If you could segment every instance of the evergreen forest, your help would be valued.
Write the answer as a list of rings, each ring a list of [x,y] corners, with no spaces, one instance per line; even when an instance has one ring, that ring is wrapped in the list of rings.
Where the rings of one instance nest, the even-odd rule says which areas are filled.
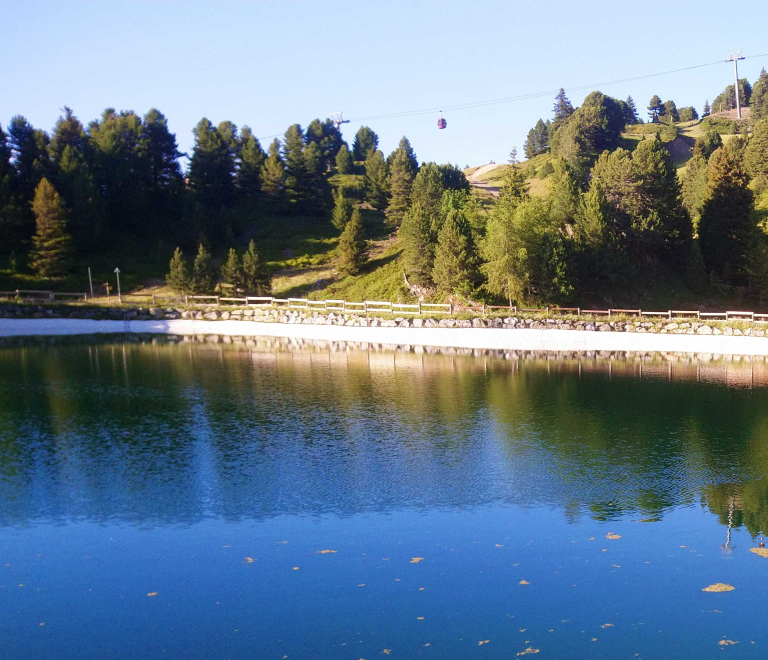
[[[768,307],[768,74],[763,70],[756,81],[739,80],[740,119],[736,116],[733,84],[697,108],[653,95],[647,106],[594,91],[576,108],[561,89],[555,98],[551,116],[533,121],[520,155],[512,148],[508,164],[460,168],[454,165],[420,162],[407,137],[385,149],[373,128],[362,126],[349,144],[331,119],[291,125],[282,137],[263,145],[250,127],[201,119],[193,129],[194,146],[183,155],[163,113],[151,108],[145,115],[107,108],[101,117],[85,125],[67,106],[50,132],[34,127],[20,114],[0,128],[0,290],[33,289],[87,291],[87,268],[91,266],[98,295],[118,265],[129,290],[208,294],[215,292],[321,298],[457,301],[535,305],[649,306],[747,304]]]

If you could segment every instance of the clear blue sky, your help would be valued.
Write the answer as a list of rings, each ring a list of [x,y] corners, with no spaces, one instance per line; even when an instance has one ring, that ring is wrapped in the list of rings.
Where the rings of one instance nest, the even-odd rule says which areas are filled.
[[[282,134],[291,123],[303,124],[339,109],[352,118],[453,105],[585,85],[723,60],[729,50],[742,49],[745,55],[768,53],[768,34],[765,29],[765,0],[745,0],[733,6],[710,0],[653,5],[607,0],[559,0],[551,2],[456,2],[386,1],[176,2],[168,1],[100,2],[18,0],[0,3],[2,82],[0,86],[0,122],[4,127],[14,114],[23,114],[33,125],[50,131],[64,105],[70,105],[84,124],[100,115],[105,106],[144,113],[153,105],[165,113],[183,151],[192,148],[191,130],[201,117],[250,125],[258,137]],[[365,121],[379,134],[385,154],[394,148],[402,135],[408,135],[420,159],[473,165],[506,160],[513,144],[521,150],[527,132],[539,117],[550,117],[553,100],[548,97],[445,113],[449,129],[440,132],[435,126],[439,113]],[[694,71],[601,87],[601,91],[624,100],[630,93],[643,111],[652,94],[699,108],[732,81],[732,65],[723,64]],[[740,73],[754,82],[768,57],[741,61]],[[343,127],[345,138],[351,143],[360,121]],[[589,90],[568,94],[577,106]]]

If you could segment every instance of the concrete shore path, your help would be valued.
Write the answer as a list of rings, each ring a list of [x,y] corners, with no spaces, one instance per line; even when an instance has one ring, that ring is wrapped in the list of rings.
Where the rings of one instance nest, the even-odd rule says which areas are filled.
[[[768,337],[662,334],[544,329],[468,328],[425,328],[369,327],[258,322],[229,320],[223,321],[177,320],[155,321],[131,321],[68,319],[0,319],[0,337],[139,333],[143,334],[255,336],[400,345],[446,347],[477,349],[545,351],[608,351],[706,353],[726,355],[768,356]]]

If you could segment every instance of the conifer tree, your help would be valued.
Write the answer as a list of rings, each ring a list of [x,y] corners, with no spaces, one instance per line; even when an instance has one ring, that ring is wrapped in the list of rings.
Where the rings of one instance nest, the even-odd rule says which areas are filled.
[[[338,266],[341,272],[348,275],[357,275],[367,260],[366,248],[363,224],[359,207],[354,209],[351,218],[344,230],[339,241],[338,252],[339,259]]]
[[[304,155],[304,136],[300,125],[294,124],[286,130],[283,146],[283,156],[285,164],[285,190],[288,202],[293,205],[294,212],[303,212],[306,201],[308,182],[308,172]]]
[[[698,223],[703,205],[706,200],[708,192],[708,176],[707,159],[702,155],[696,154],[687,162],[686,171],[682,183],[682,200],[691,217],[694,229],[698,227]]]
[[[387,205],[389,190],[389,180],[386,163],[382,151],[376,150],[370,152],[365,161],[365,181],[366,199],[375,209],[380,210],[384,209]]]
[[[204,244],[200,242],[197,256],[194,261],[191,288],[194,293],[200,295],[212,294],[216,286],[218,277],[217,270],[212,261],[211,255]]]
[[[265,262],[259,253],[254,241],[250,240],[248,248],[242,258],[243,287],[248,295],[267,296],[271,295],[271,276],[268,271]]]
[[[434,265],[432,271],[432,278],[439,292],[446,294],[458,293],[469,294],[472,284],[472,267],[474,263],[474,256],[472,252],[470,227],[454,213],[448,215],[440,230],[435,251]]]
[[[333,225],[338,231],[342,232],[350,220],[353,212],[354,207],[352,201],[344,196],[342,188],[334,194],[334,207],[331,220]]]
[[[410,204],[414,175],[411,169],[411,162],[405,149],[397,148],[391,165],[390,180],[390,201],[386,213],[388,223],[395,227],[399,227]]]
[[[685,274],[685,282],[689,289],[695,293],[701,294],[705,293],[708,285],[707,275],[703,258],[698,240],[693,240],[691,245],[686,263]]]
[[[221,268],[221,276],[224,282],[232,285],[234,294],[243,289],[243,285],[244,277],[242,264],[234,248],[230,248],[227,260]]]
[[[754,84],[750,101],[751,114],[750,116],[752,123],[762,119],[768,119],[768,72],[763,68],[758,79]]]
[[[339,150],[336,156],[336,166],[339,174],[348,174],[352,173],[354,165],[352,155],[345,142]]]
[[[407,159],[409,173],[414,177],[418,174],[419,166],[418,161],[415,153],[407,137],[403,136],[399,142],[398,149],[404,151]]]
[[[574,112],[574,107],[566,96],[563,88],[561,88],[555,98],[555,103],[553,109],[554,118],[553,119],[552,124],[558,126],[565,122]]]
[[[42,178],[36,189],[32,208],[36,221],[36,232],[33,238],[33,249],[30,256],[30,268],[40,276],[47,278],[65,275],[69,269],[71,253],[71,238],[66,229],[66,211],[60,197],[54,188],[46,178]]]
[[[14,169],[11,163],[11,150],[7,140],[7,136],[0,124],[0,231],[6,244],[10,245],[9,234],[9,225],[12,223],[10,219],[13,213],[12,206],[12,186],[14,174]]]
[[[233,152],[230,145],[231,136],[221,133],[208,119],[202,118],[193,131],[195,142],[190,160],[188,176],[190,185],[197,195],[201,204],[207,209],[219,209],[230,205],[234,200],[235,193],[234,178],[235,165]]]
[[[659,117],[664,121],[670,123],[676,122],[680,120],[678,110],[674,101],[670,100],[664,102],[661,109]]]
[[[744,160],[747,171],[752,178],[768,177],[768,118],[755,122],[751,138],[746,146]]]
[[[353,153],[355,161],[365,161],[370,152],[377,150],[379,139],[377,135],[373,130],[366,126],[362,126],[357,132],[353,144]]]
[[[269,196],[274,206],[280,207],[282,205],[285,189],[285,166],[280,153],[280,141],[276,139],[270,144],[269,153],[262,167],[261,173],[262,189],[265,194]]]
[[[54,128],[48,148],[50,156],[55,162],[59,162],[63,154],[65,148],[69,146],[78,151],[82,152],[85,146],[86,138],[83,125],[77,118],[69,107],[65,106],[63,109],[65,114],[59,117]]]
[[[144,117],[141,134],[139,151],[143,160],[147,161],[150,180],[149,188],[155,196],[153,200],[159,203],[174,203],[182,185],[182,174],[178,159],[183,154],[179,153],[175,134],[171,133],[168,127],[167,120],[163,113],[153,107]]]
[[[434,249],[432,238],[432,217],[428,208],[414,200],[408,210],[404,215],[398,235],[403,248],[402,257],[404,269],[408,277],[418,284],[430,284]],[[422,167],[420,173],[424,172],[426,168]]]
[[[707,98],[705,102],[703,107],[702,118],[709,116],[711,111],[710,105]]]
[[[625,103],[625,123],[628,125],[633,125],[638,123],[638,117],[636,105],[631,95],[627,99]]]
[[[185,294],[190,291],[191,281],[188,264],[184,258],[181,250],[177,246],[169,265],[169,271],[166,277],[166,285],[178,294]]]
[[[241,196],[251,201],[257,198],[261,191],[262,183],[262,169],[265,163],[266,157],[257,138],[253,134],[249,126],[243,126],[236,147],[237,171],[235,177],[235,184]]]
[[[660,116],[663,111],[664,107],[660,97],[657,95],[653,95],[649,103],[648,108],[648,114],[650,119],[652,123],[658,122]]]
[[[754,230],[754,222],[751,217],[753,202],[753,193],[748,187],[748,178],[745,172],[739,168],[733,157],[722,147],[712,155],[709,162],[708,197],[702,208],[698,231],[701,251],[708,271],[715,274],[728,284],[737,280],[737,274]]]

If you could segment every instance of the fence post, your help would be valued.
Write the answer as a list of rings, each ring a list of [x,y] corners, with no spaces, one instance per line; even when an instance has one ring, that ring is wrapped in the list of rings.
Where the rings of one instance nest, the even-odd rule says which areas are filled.
[[[453,315],[453,303],[449,303],[449,311],[451,318]]]
[[[418,302],[418,313],[420,317],[422,314],[422,304],[420,299]]]
[[[611,316],[611,309],[608,309],[608,318],[612,317]]]
[[[485,304],[482,304],[482,317],[485,318]]]
[[[581,315],[581,308],[579,308],[581,307],[577,308],[577,317],[580,317]]]
[[[156,298],[154,292],[152,295],[152,303],[154,307],[156,304]]]
[[[518,306],[514,305],[513,310],[514,315],[517,315],[517,307]]]

